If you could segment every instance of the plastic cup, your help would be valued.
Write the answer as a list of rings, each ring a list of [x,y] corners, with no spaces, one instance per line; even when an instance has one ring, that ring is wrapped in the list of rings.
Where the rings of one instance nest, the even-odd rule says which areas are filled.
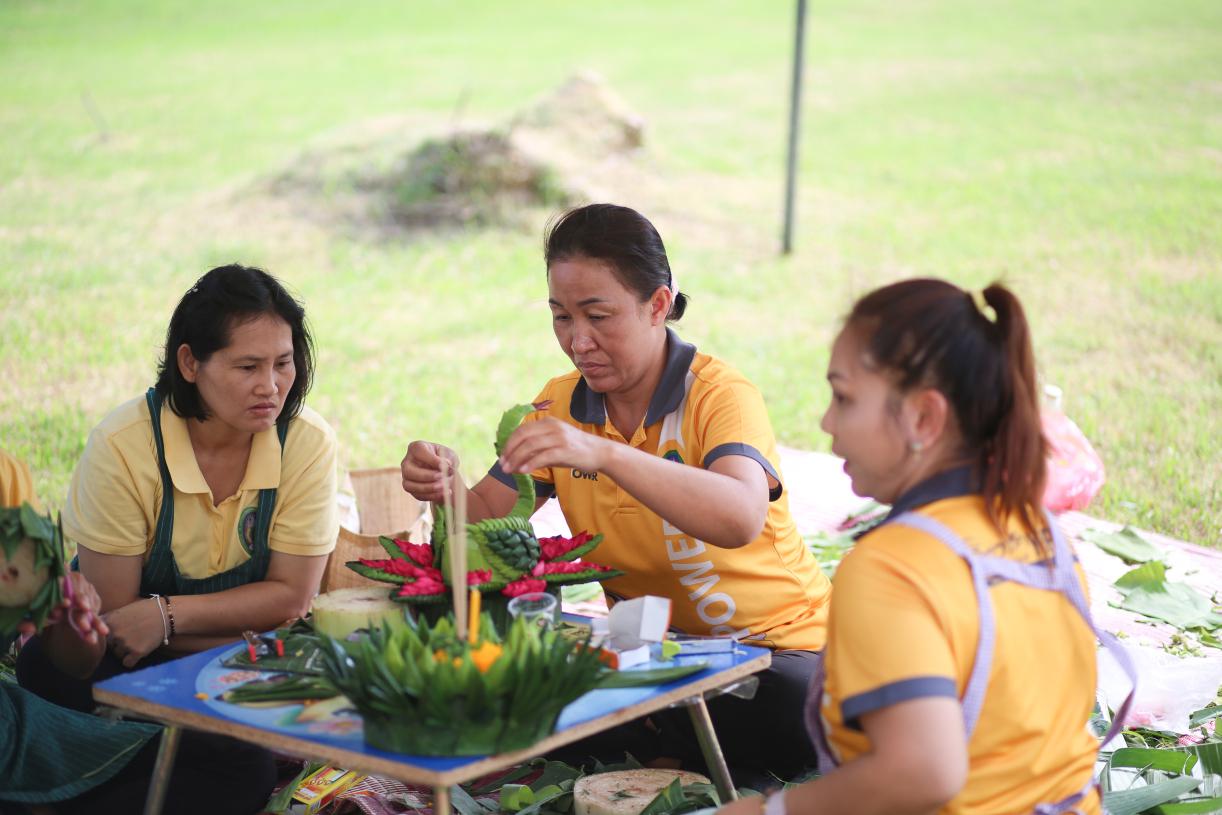
[[[550,628],[558,622],[559,616],[559,601],[554,595],[544,592],[529,592],[513,598],[508,602],[508,611],[512,617],[524,619],[527,623],[531,623],[544,628]]]

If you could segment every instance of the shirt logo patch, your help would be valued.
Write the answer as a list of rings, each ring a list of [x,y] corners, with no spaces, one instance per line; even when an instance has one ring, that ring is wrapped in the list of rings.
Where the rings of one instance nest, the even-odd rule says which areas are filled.
[[[683,459],[678,450],[672,449],[664,453],[661,458],[681,464],[684,463]]]
[[[241,514],[237,526],[238,537],[241,544],[248,555],[253,557],[254,551],[254,537],[257,511],[256,507],[247,507]]]
[[[598,476],[597,472],[587,472],[574,468],[571,472],[572,478],[594,481],[598,481]]]

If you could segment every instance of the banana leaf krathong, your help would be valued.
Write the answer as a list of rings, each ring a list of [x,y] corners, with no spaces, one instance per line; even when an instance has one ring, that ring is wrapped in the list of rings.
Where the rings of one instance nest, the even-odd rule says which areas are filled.
[[[484,755],[526,748],[552,733],[562,708],[600,683],[602,671],[597,650],[554,632],[517,619],[510,624],[503,639],[496,631],[489,614],[482,615],[479,640],[473,644],[455,635],[450,617],[431,625],[424,621],[380,627],[356,641],[339,641],[323,636],[323,661],[327,679],[354,704],[363,716],[366,742],[379,749],[416,755]]]
[[[617,569],[577,560],[597,548],[603,536],[582,532],[573,537],[536,538],[529,519],[535,510],[536,492],[533,479],[525,474],[513,475],[519,497],[508,515],[467,524],[467,564],[466,585],[484,594],[484,608],[492,612],[494,621],[503,628],[508,623],[505,608],[509,599],[527,592],[549,592],[558,595],[560,586],[609,579],[624,574]],[[347,562],[347,567],[372,580],[395,584],[390,597],[415,607],[427,619],[437,621],[449,605],[451,582],[443,506],[433,505],[434,521],[431,542],[423,545],[381,536],[380,542],[390,557],[383,559],[363,559]],[[506,411],[500,422],[494,447],[499,455],[511,433],[535,406],[521,405]]]
[[[62,528],[47,515],[40,515],[26,502],[19,507],[0,508],[0,589],[0,640],[7,642],[16,632],[18,624],[24,619],[31,619],[36,628],[41,626],[49,613],[64,598],[66,570]]]

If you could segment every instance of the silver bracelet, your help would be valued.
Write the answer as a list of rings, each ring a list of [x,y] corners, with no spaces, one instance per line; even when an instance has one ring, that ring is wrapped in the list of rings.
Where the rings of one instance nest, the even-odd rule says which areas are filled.
[[[162,645],[167,646],[169,642],[169,626],[165,609],[161,602],[161,595],[153,593],[148,596],[154,600],[161,615],[163,623],[163,636]]]
[[[773,793],[766,798],[763,807],[763,815],[786,815],[786,807],[784,799],[785,790],[781,789]]]

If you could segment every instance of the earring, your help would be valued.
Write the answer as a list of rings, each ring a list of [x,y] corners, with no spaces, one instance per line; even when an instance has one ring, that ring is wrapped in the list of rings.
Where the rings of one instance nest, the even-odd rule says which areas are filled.
[[[909,445],[911,452],[915,454],[919,455],[923,448],[923,444],[919,441],[912,441]]]

